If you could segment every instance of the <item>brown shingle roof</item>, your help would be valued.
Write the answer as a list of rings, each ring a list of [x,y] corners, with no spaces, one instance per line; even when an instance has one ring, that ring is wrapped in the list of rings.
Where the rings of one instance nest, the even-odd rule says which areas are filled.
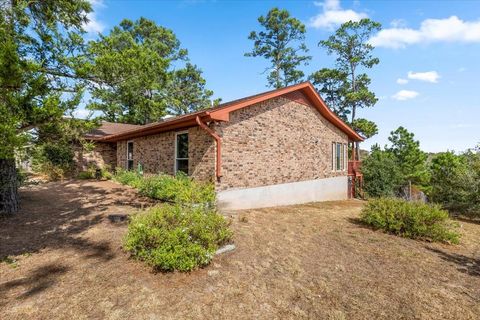
[[[204,122],[213,121],[228,121],[230,112],[242,108],[276,97],[295,91],[303,92],[312,102],[312,103],[326,119],[348,135],[353,141],[363,141],[364,139],[330,110],[309,81],[298,84],[258,94],[221,104],[215,107],[198,111],[183,115],[166,119],[165,120],[131,128],[123,132],[112,134],[99,139],[112,142],[137,137],[154,134],[161,132],[179,129],[197,125],[196,118],[201,118]]]
[[[123,132],[142,127],[141,125],[126,124],[122,123],[117,123],[102,121],[100,127],[96,128],[89,132],[85,136],[86,138],[94,140],[102,138],[108,136],[123,133]]]

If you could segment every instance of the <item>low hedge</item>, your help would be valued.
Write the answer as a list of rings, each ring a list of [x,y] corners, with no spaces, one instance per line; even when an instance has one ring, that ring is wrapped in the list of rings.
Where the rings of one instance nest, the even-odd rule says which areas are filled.
[[[174,205],[164,204],[147,210],[132,217],[128,227],[128,231],[124,241],[124,248],[131,253],[134,258],[144,261],[158,271],[189,271],[208,264],[219,246],[225,243],[231,238],[232,234],[224,217],[212,210],[201,207],[186,207],[178,204]]]
[[[202,204],[213,207],[215,200],[215,192],[213,183],[203,183],[195,181],[182,173],[178,173],[176,176],[172,176],[163,174],[146,176],[143,176],[134,171],[127,171],[119,169],[114,178],[119,182],[131,186],[138,189],[140,194],[154,199],[186,205],[189,204]]]
[[[460,234],[454,230],[454,224],[449,218],[448,212],[444,210],[438,205],[432,205],[419,202],[408,202],[402,199],[390,198],[379,198],[368,201],[361,213],[361,221],[375,229],[380,229],[400,236],[409,238],[452,243],[459,243]]]

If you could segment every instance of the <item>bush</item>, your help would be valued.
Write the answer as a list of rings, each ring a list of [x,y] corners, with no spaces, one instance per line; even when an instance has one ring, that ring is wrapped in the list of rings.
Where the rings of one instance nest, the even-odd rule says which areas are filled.
[[[213,204],[215,201],[215,193],[213,184],[196,182],[184,174],[179,173],[175,177],[167,175],[155,175],[144,178],[139,187],[139,192],[144,195],[152,198],[167,201],[184,204],[197,204],[201,203],[206,204]]]
[[[100,171],[100,175],[101,176],[97,177],[97,168],[94,166],[89,166],[87,170],[78,173],[77,176],[78,179],[86,179],[84,180],[92,179],[96,179],[98,178],[102,180],[108,180],[112,179],[113,175],[105,168],[101,168]]]
[[[208,264],[219,246],[225,243],[230,239],[232,234],[224,217],[212,210],[207,210],[201,207],[185,207],[178,205],[162,205],[150,209],[143,213],[136,214],[130,221],[127,234],[124,241],[124,248],[136,258],[145,262],[156,270],[161,271],[189,271]]]
[[[383,151],[378,148],[372,148],[371,154],[363,161],[361,170],[364,177],[364,190],[369,197],[383,197],[394,196],[398,189],[402,181],[402,177],[396,161],[392,153],[387,151]]]
[[[123,184],[129,185],[138,189],[140,194],[151,198],[169,202],[179,203],[184,205],[191,204],[198,204],[213,205],[215,202],[215,194],[214,185],[210,183],[206,183],[196,182],[184,174],[179,173],[175,176],[166,175],[164,174],[147,176],[145,177],[136,172],[119,169],[114,179]]]
[[[130,171],[119,168],[116,168],[116,173],[113,178],[120,183],[126,185],[136,188],[138,188],[139,187],[141,183],[143,178],[140,174],[135,171]]]
[[[467,152],[460,155],[456,155],[451,152],[437,154],[433,159],[430,167],[431,175],[431,189],[430,196],[433,201],[441,203],[444,208],[452,212],[462,214],[473,217],[480,217],[480,154],[471,152]]]
[[[448,212],[441,209],[439,205],[430,205],[419,202],[408,202],[400,199],[390,198],[381,198],[370,200],[363,209],[361,215],[361,220],[375,229],[380,229],[404,237],[415,239],[423,239],[433,241],[439,241],[453,243],[458,243],[460,235],[452,229],[453,225],[449,218]]]
[[[74,156],[71,145],[63,143],[53,143],[49,142],[39,146],[34,152],[33,157],[33,164],[34,170],[47,176],[51,180],[61,180],[66,176],[71,173],[74,163]]]

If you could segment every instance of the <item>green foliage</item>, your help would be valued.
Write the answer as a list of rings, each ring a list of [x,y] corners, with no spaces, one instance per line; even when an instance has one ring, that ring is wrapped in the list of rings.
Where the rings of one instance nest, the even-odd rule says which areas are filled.
[[[390,152],[381,150],[378,146],[374,146],[369,156],[362,161],[362,166],[361,170],[364,177],[364,191],[371,197],[377,197],[394,196],[398,189],[400,183],[403,180],[395,158]]]
[[[351,117],[350,122],[354,128],[365,134],[367,138],[377,133],[376,125],[369,120],[368,126],[365,119],[360,122],[356,121],[356,112],[357,108],[373,107],[378,100],[373,92],[369,90],[371,81],[366,73],[361,73],[360,68],[369,69],[379,63],[379,59],[372,56],[373,47],[368,41],[372,35],[380,29],[381,25],[377,22],[372,21],[368,19],[363,19],[357,22],[351,21],[342,24],[336,32],[327,39],[319,42],[319,46],[327,49],[328,54],[332,54],[336,56],[336,66],[334,69],[324,68],[312,74],[310,78],[319,93],[325,97],[327,103],[339,117],[347,121],[349,114]]]
[[[263,57],[268,60],[271,65],[264,71],[269,73],[267,78],[269,87],[279,88],[300,82],[305,74],[297,68],[301,65],[306,65],[311,58],[310,56],[302,55],[300,53],[307,53],[308,50],[304,41],[306,30],[304,24],[297,19],[293,18],[287,10],[281,10],[277,8],[273,8],[268,12],[266,16],[261,16],[257,19],[263,29],[261,32],[252,31],[248,38],[254,42],[254,47],[251,52],[244,54],[248,57]]]
[[[361,134],[364,138],[369,138],[377,134],[378,133],[378,129],[377,125],[373,122],[366,119],[360,118],[356,118],[351,125],[354,130]]]
[[[400,236],[415,239],[422,239],[432,241],[438,241],[452,243],[458,243],[460,236],[453,228],[453,224],[449,219],[448,212],[441,209],[439,205],[430,205],[418,202],[408,202],[400,199],[390,198],[381,198],[368,201],[361,213],[361,220],[366,224],[376,229],[380,229]]]
[[[113,178],[113,175],[105,168],[100,168],[98,174],[97,171],[98,170],[96,166],[89,166],[86,171],[79,172],[77,175],[77,178],[86,180],[91,179],[109,180]]]
[[[124,241],[124,248],[130,252],[137,259],[144,261],[158,271],[189,271],[208,264],[212,259],[217,248],[229,240],[232,234],[224,217],[213,211],[198,207],[186,207],[178,205],[162,205],[150,209],[145,212],[133,216],[128,227],[128,232]]]
[[[122,184],[130,186],[135,188],[139,188],[142,183],[143,179],[143,176],[138,173],[139,172],[125,170],[121,168],[117,168],[114,176],[113,179],[118,182]]]
[[[421,150],[419,141],[414,140],[414,134],[410,132],[403,127],[400,127],[394,131],[393,130],[388,138],[392,145],[386,150],[393,154],[396,160],[405,182],[410,181],[415,185],[426,186],[429,180],[429,176],[426,164],[427,157],[426,153]]]
[[[63,179],[66,176],[71,173],[74,163],[74,155],[71,144],[63,143],[46,142],[37,146],[32,156],[32,162],[34,171],[46,175],[49,179],[54,181]]]
[[[169,114],[180,115],[211,107],[212,105],[210,98],[213,94],[213,91],[205,89],[206,82],[202,75],[202,71],[197,66],[187,63],[185,68],[174,71],[172,80],[169,86],[168,109]],[[221,99],[214,100],[214,106],[220,103]]]
[[[172,176],[163,174],[157,175],[143,176],[136,172],[118,169],[114,179],[119,182],[131,186],[138,189],[140,194],[155,199],[183,204],[183,205],[202,204],[207,207],[215,204],[215,192],[213,183],[204,183],[198,182],[179,172],[176,176]]]
[[[67,112],[73,110],[80,100],[82,93],[81,83],[77,79],[74,69],[75,55],[82,52],[83,39],[81,35],[82,27],[87,21],[86,15],[91,9],[90,3],[84,0],[74,1],[61,0],[29,1],[18,0],[0,7],[0,112],[4,118],[0,127],[0,136],[2,143],[0,149],[0,158],[13,158],[14,149],[26,143],[25,132],[39,124],[57,121]]]
[[[81,70],[84,75],[91,75],[92,79],[90,87],[92,98],[88,108],[92,110],[97,110],[103,112],[103,118],[109,121],[137,124],[144,124],[159,120],[166,115],[167,110],[172,111],[176,114],[203,108],[211,103],[209,99],[212,95],[212,91],[205,89],[205,81],[201,75],[201,71],[195,66],[189,63],[183,69],[173,70],[174,66],[178,66],[182,61],[187,60],[187,50],[180,47],[180,43],[172,30],[159,26],[155,22],[142,17],[136,21],[125,19],[107,35],[101,35],[99,40],[89,42],[87,58],[83,62]]]
[[[467,215],[473,217],[480,217],[480,154],[469,151],[460,155],[456,155],[452,152],[440,153],[433,158],[430,166],[431,180],[430,179],[431,188],[430,197],[432,201],[442,204],[442,206],[452,212]]]

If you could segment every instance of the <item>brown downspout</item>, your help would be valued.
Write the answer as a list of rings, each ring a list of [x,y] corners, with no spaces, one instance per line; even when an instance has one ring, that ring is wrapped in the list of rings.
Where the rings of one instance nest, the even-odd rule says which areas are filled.
[[[218,180],[222,175],[221,172],[221,164],[222,166],[221,157],[221,148],[222,144],[221,137],[204,123],[200,118],[201,117],[197,116],[196,119],[197,124],[210,135],[215,139],[216,145],[216,176]]]

